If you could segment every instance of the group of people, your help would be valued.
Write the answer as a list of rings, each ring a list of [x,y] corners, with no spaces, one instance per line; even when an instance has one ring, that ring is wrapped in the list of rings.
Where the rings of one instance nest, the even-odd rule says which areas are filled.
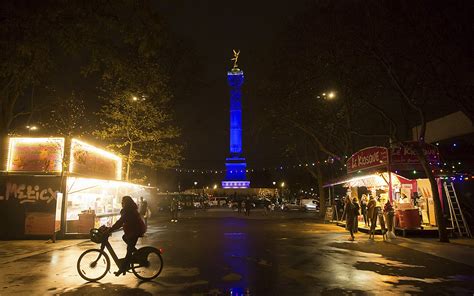
[[[375,196],[363,194],[360,200],[360,204],[356,196],[351,200],[350,196],[345,196],[344,205],[343,219],[346,218],[346,228],[350,234],[349,240],[353,241],[355,238],[354,233],[358,231],[359,216],[362,214],[366,228],[369,227],[369,238],[374,238],[375,230],[378,220],[382,230],[382,234],[385,234],[386,230],[383,212],[381,208],[380,198],[379,196],[377,201],[374,197]],[[391,209],[390,201],[387,201],[387,205],[385,205],[384,210],[389,211]]]
[[[250,197],[246,197],[246,199],[244,200],[240,199],[237,201],[237,205],[238,213],[242,213],[242,209],[245,209],[245,214],[246,216],[250,216],[250,212],[253,205],[250,199]]]

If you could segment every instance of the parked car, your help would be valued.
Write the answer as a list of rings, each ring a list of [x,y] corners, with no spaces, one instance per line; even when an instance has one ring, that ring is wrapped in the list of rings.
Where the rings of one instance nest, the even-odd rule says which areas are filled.
[[[313,199],[302,199],[300,202],[305,211],[315,211],[319,210],[319,203],[317,200]]]
[[[201,202],[195,201],[193,203],[193,207],[197,209],[199,209],[203,208],[203,204]]]
[[[300,206],[302,205],[296,202],[292,202],[290,203],[284,203],[281,205],[281,209],[284,211],[300,211],[304,210],[304,207]]]

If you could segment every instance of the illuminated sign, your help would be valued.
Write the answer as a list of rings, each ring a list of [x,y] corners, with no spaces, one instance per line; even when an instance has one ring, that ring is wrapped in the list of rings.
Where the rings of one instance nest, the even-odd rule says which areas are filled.
[[[388,149],[384,147],[369,147],[359,151],[354,154],[348,159],[346,164],[347,166],[347,172],[350,173],[355,171],[378,167],[382,166],[386,166],[388,162]]]
[[[84,176],[108,179],[121,180],[122,170],[122,159],[116,155],[73,138],[71,145],[70,165],[69,172]]]
[[[415,165],[420,164],[419,159],[415,152],[415,148],[420,144],[414,140],[409,142],[403,142],[402,145],[396,146],[391,148],[391,164],[411,165]],[[422,149],[423,153],[426,157],[427,161],[434,166],[439,162],[439,153],[437,147],[430,144],[424,143]]]
[[[10,138],[9,143],[9,148],[7,160],[7,171],[14,172],[62,172],[62,161],[64,153],[64,138]]]

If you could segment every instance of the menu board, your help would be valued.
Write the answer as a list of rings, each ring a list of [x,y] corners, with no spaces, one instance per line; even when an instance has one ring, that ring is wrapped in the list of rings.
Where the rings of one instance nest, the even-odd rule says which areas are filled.
[[[10,138],[7,165],[7,171],[16,172],[58,172],[62,171],[62,161],[64,153],[64,138]]]
[[[91,145],[75,139],[73,139],[71,144],[70,172],[80,175],[90,177],[115,180],[121,180],[122,161],[120,157]]]
[[[61,220],[62,210],[63,194],[59,192],[57,192],[56,204],[55,219],[55,232],[59,232],[61,228]]]
[[[324,220],[327,221],[332,221],[333,219],[334,210],[332,206],[331,208],[330,206],[326,208],[325,216]]]

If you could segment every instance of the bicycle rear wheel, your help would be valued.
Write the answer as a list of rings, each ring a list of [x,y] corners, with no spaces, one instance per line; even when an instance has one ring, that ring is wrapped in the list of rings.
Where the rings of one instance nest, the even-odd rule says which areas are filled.
[[[77,262],[77,270],[80,276],[84,279],[88,281],[97,281],[101,279],[106,275],[110,268],[110,260],[108,256],[104,251],[97,249],[91,249],[87,250],[81,254]]]
[[[157,277],[161,273],[163,266],[163,260],[161,254],[159,250],[153,247],[144,247],[139,249],[134,253],[134,257],[132,265],[132,271],[137,278],[144,280],[151,280]]]

